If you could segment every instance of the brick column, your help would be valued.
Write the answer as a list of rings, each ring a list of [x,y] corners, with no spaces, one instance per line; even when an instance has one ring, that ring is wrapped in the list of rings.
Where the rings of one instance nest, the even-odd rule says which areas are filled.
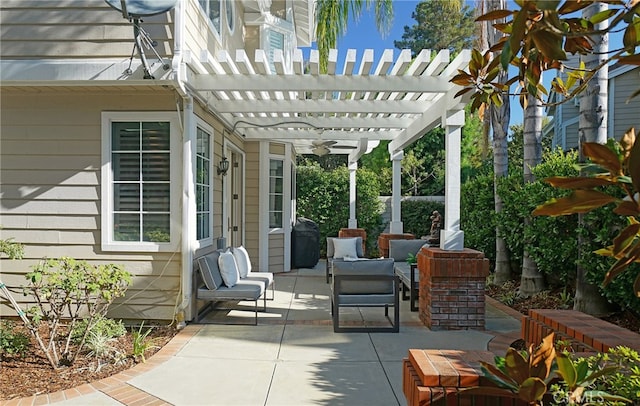
[[[433,247],[423,247],[418,255],[418,267],[420,275],[419,288],[419,317],[422,323],[432,330],[485,330],[485,281],[489,273],[489,261],[482,252],[469,249],[464,249],[460,251],[447,251]]]

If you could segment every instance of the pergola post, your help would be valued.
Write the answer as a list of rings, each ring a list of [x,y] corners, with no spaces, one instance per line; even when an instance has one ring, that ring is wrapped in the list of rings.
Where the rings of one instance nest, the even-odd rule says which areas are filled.
[[[349,174],[349,213],[348,228],[353,229],[357,228],[356,207],[356,174],[358,165],[356,160],[356,162],[350,162],[348,166]]]
[[[456,111],[448,111],[442,119],[442,125],[445,130],[445,151],[446,155],[445,162],[445,217],[443,227],[440,236],[440,248],[444,250],[463,250],[464,246],[464,232],[460,230],[460,203],[461,187],[460,174],[461,152],[461,129],[465,121],[465,113],[463,109]]]
[[[401,162],[405,153],[401,150],[393,153],[391,157],[392,163],[392,188],[391,211],[390,234],[403,234],[403,223],[401,219]]]

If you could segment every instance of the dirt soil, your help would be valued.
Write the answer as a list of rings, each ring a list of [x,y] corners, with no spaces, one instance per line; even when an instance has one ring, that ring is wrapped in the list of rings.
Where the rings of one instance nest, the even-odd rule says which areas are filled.
[[[487,295],[526,315],[529,309],[571,309],[573,305],[571,298],[573,297],[573,292],[566,293],[561,289],[545,291],[528,298],[520,298],[517,294],[519,283],[511,281],[499,286],[495,285],[488,285],[486,289]],[[629,311],[621,311],[601,318],[602,319],[637,333],[640,333],[640,316]]]
[[[15,355],[0,354],[0,401],[54,392],[75,387],[87,383],[111,376],[119,372],[130,368],[142,360],[134,360],[132,356],[133,342],[130,330],[126,335],[108,342],[112,349],[126,355],[125,359],[116,364],[103,361],[99,366],[97,358],[87,354],[79,355],[73,365],[54,370],[32,336],[30,348],[23,356]],[[177,333],[176,328],[163,326],[154,326],[148,338],[153,346],[145,352],[146,360],[170,341]]]

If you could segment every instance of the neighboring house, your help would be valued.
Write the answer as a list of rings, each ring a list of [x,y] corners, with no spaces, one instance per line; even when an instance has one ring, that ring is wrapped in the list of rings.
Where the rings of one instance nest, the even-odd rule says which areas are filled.
[[[631,65],[615,65],[609,68],[608,109],[608,137],[619,140],[630,127],[634,127],[637,135],[640,130],[640,97],[627,100],[635,91],[640,90],[640,67]],[[552,148],[560,147],[565,151],[578,148],[579,140],[578,130],[579,118],[579,96],[568,102],[554,106],[547,110],[547,114],[553,116],[553,120],[549,124],[547,128],[552,135]]]
[[[25,244],[25,259],[18,261],[2,260],[2,282],[15,290],[25,283],[24,274],[43,257],[69,256],[94,262],[123,264],[135,277],[126,297],[112,305],[110,316],[131,319],[170,319],[183,310],[188,321],[193,317],[191,282],[193,255],[222,246],[245,245],[256,269],[283,273],[291,269],[291,228],[295,218],[295,155],[302,153],[348,153],[353,185],[358,158],[384,139],[389,139],[398,183],[403,149],[429,129],[442,124],[446,129],[450,179],[443,243],[448,248],[461,247],[463,234],[459,229],[459,171],[459,145],[464,103],[453,95],[460,89],[448,80],[468,63],[469,53],[463,52],[451,63],[447,52],[425,52],[412,62],[409,52],[402,52],[394,63],[391,49],[374,65],[373,52],[366,51],[357,67],[355,51],[347,53],[342,76],[335,74],[337,54],[331,52],[328,75],[318,73],[318,55],[312,51],[306,65],[298,47],[311,45],[315,27],[314,0],[175,0],[175,7],[139,21],[143,53],[135,50],[133,23],[102,0],[3,0],[0,4],[0,150],[1,238],[13,238]],[[351,217],[348,227],[355,227],[355,186],[350,191]],[[391,224],[400,233],[399,192]],[[0,314],[14,314],[11,308],[0,303]],[[223,161],[230,163],[227,174],[217,171]],[[172,3],[172,0],[155,0],[146,3]],[[126,0],[130,4],[145,2]]]

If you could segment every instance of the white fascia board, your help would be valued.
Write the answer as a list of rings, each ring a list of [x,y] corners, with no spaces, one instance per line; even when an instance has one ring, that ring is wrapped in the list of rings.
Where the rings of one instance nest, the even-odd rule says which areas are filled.
[[[100,81],[119,81],[120,83],[141,80],[151,82],[155,80],[143,79],[142,65],[135,59],[131,65],[133,73],[129,75],[125,72],[129,69],[129,59],[51,60],[20,60],[2,59],[0,63],[0,81]],[[165,80],[169,78],[172,72],[171,70],[164,71],[161,63],[156,62],[151,64],[151,73],[160,80]]]

